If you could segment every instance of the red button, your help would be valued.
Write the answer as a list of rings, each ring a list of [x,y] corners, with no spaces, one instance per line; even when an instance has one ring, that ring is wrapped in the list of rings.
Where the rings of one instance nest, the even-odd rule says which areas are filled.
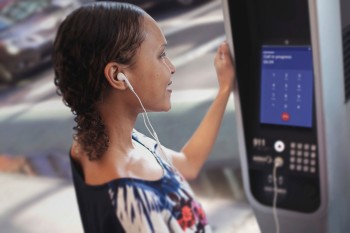
[[[289,113],[285,112],[283,112],[281,116],[281,119],[284,121],[289,121],[290,120],[290,116]]]

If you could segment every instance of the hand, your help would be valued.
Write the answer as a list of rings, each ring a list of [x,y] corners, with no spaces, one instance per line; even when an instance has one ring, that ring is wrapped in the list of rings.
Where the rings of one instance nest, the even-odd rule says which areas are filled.
[[[233,67],[233,62],[230,54],[229,47],[227,42],[224,42],[218,47],[217,52],[214,61],[214,66],[215,64],[216,71],[218,78],[219,86],[220,90],[227,91],[231,91],[233,87],[233,83],[235,78],[235,71]]]

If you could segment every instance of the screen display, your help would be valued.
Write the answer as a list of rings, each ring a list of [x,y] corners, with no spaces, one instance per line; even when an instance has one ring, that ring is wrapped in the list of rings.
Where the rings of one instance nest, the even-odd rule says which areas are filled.
[[[312,127],[313,95],[313,75],[312,52],[310,46],[262,46],[261,79],[260,123],[267,124],[306,127]]]

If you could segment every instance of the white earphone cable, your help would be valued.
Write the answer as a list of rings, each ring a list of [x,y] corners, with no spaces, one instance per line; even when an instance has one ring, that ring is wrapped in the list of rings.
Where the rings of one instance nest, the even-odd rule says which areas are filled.
[[[275,158],[273,165],[273,172],[272,176],[273,182],[273,199],[272,208],[273,216],[275,223],[276,229],[276,233],[279,233],[280,231],[280,224],[277,213],[277,200],[278,194],[277,175],[277,168],[282,167],[284,162],[282,157],[279,157],[279,156]]]
[[[163,149],[159,139],[148,117],[148,116],[147,112],[142,103],[142,102],[137,94],[133,89],[134,88],[130,88],[130,89],[134,94],[137,98],[144,112],[145,113],[142,113],[143,120],[146,127],[148,131],[151,135],[156,141],[157,142],[159,147],[167,162],[172,166],[172,163]],[[147,125],[147,123],[148,122],[149,125],[152,130],[152,133],[151,131]],[[146,120],[147,118],[147,122],[146,122]],[[144,117],[146,116],[146,118]]]
[[[273,199],[273,204],[272,208],[275,225],[276,229],[276,233],[280,233],[280,226],[278,217],[277,212],[277,201],[278,193],[277,176],[277,169],[279,166],[275,164],[274,163],[273,172],[273,194],[274,192]]]

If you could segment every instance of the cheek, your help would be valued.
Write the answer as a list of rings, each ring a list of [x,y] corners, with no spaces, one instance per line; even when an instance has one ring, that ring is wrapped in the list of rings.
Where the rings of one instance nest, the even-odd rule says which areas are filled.
[[[168,75],[169,77],[169,71],[166,65],[163,61],[157,60],[157,61],[149,63],[149,65],[147,68],[143,69],[143,72],[139,74],[140,75],[136,78],[140,81],[136,81],[136,84],[139,83],[139,90],[144,92],[147,91],[147,92],[155,95],[156,93],[160,93],[161,90],[166,89],[166,88],[169,81]]]

